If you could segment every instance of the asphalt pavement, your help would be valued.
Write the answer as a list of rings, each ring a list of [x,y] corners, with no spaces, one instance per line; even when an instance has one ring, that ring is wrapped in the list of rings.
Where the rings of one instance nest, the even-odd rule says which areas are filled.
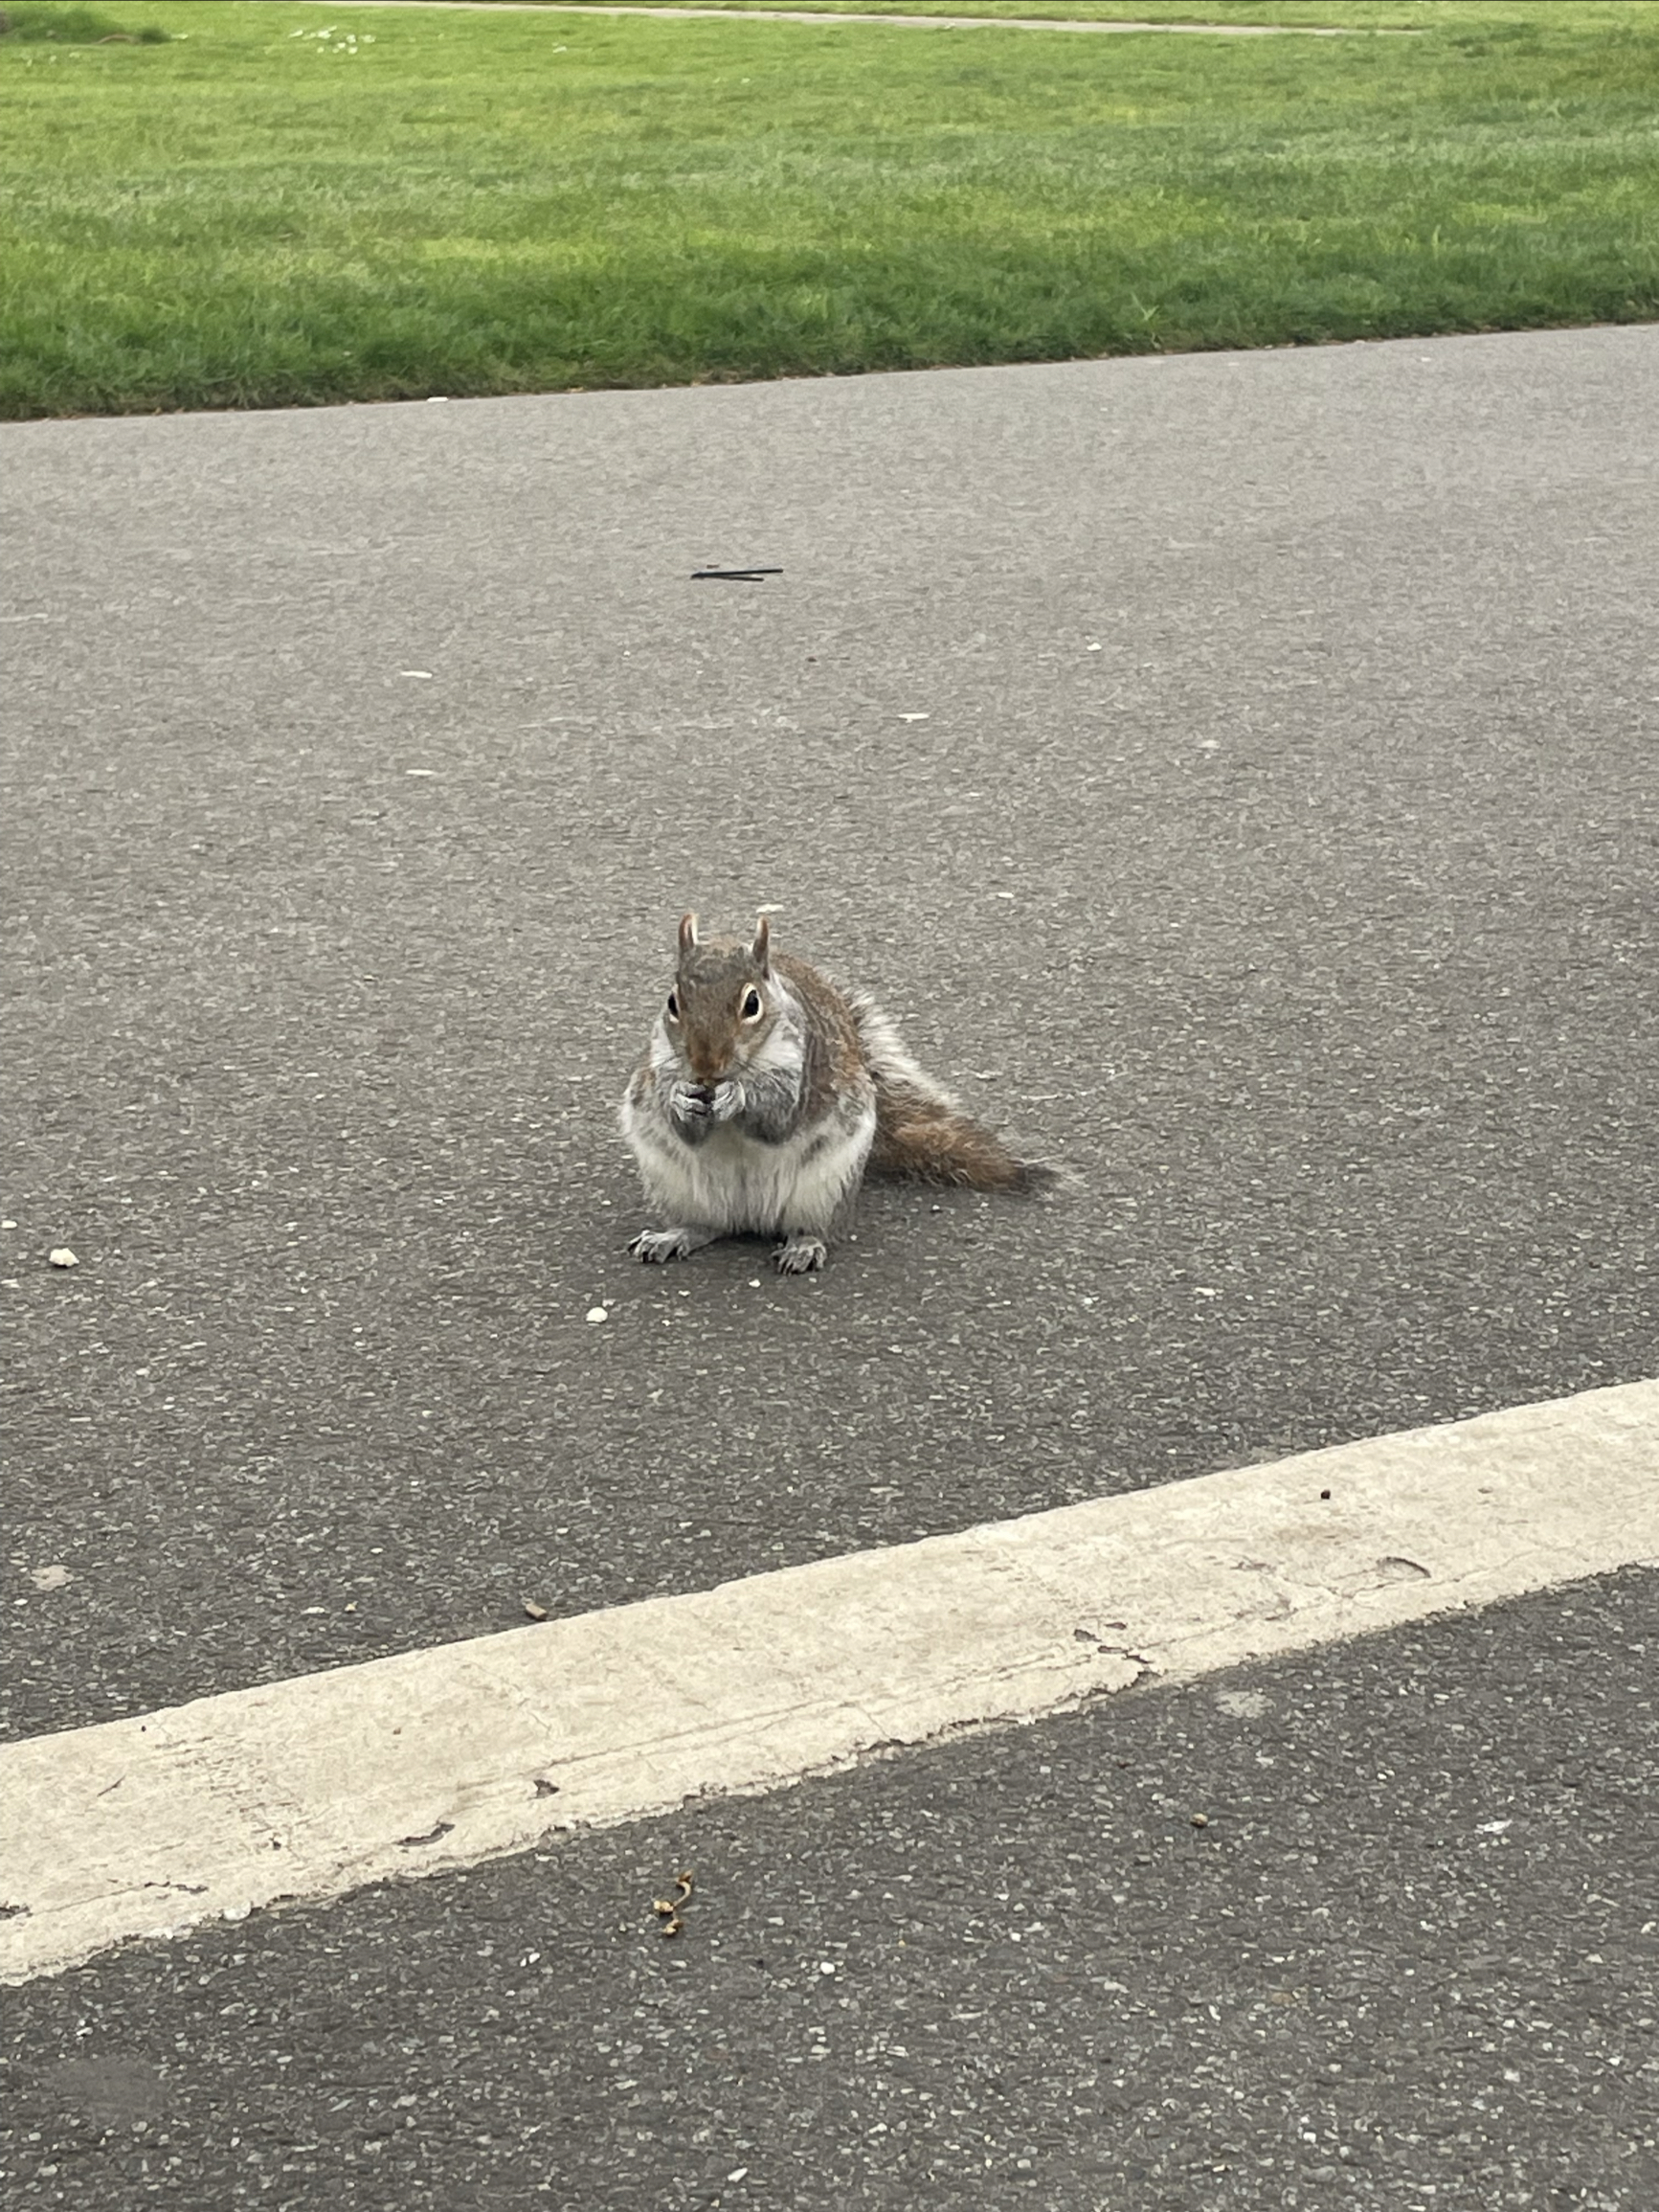
[[[699,390],[18,426],[7,430],[11,756],[8,1167],[13,1731],[75,1726],[219,1689],[593,1607],[1652,1372],[1655,1322],[1653,458],[1632,430],[1659,402],[1655,333],[1619,329]],[[1079,1187],[1044,1209],[882,1191],[821,1283],[776,1283],[752,1245],[648,1274],[622,1248],[642,1218],[613,1107],[665,982],[680,912],[737,924],[769,903],[776,937],[881,995],[923,1058],[1020,1143],[1076,1166]],[[760,585],[689,580],[699,566],[780,564]]]
[[[668,392],[12,426],[0,433],[9,537],[7,1121],[8,1729],[27,1735],[570,1613],[1653,1373],[1657,1326],[1652,453],[1659,338],[1627,328]],[[1287,1662],[1262,1694],[1320,1736],[1253,1749],[1211,1690],[1161,1695],[507,1864],[117,1956],[19,1997],[26,2201],[277,2202],[595,2203],[1323,2203],[1641,2206],[1653,2201],[1651,1853],[1651,1577]],[[678,914],[735,924],[770,904],[775,940],[878,992],[926,1063],[1075,1183],[1042,1208],[882,1189],[822,1280],[776,1281],[752,1244],[647,1273],[623,1252],[640,1215],[613,1105],[666,978]],[[847,2044],[791,2069],[748,1957],[799,1938],[794,2003],[826,2008],[836,1930],[903,1960],[859,2049],[886,2051],[905,1990],[983,2018],[944,2061],[877,2078]],[[1379,2111],[1411,2118],[1368,2180],[1290,2110],[1321,2047],[1366,2056]],[[731,1970],[700,2017],[697,1952],[661,1945],[636,1894],[693,1853],[750,1872],[699,1892]],[[1210,1859],[1224,1822],[1143,1855],[1117,1774],[1140,1762],[1169,1804],[1243,1791],[1260,1856]],[[974,2068],[1010,2066],[978,2149],[910,2124]],[[1066,1932],[1051,1969],[964,1935],[987,1898]],[[1369,2013],[1333,1951],[1358,1882],[1376,1921]],[[1537,1849],[1466,1841],[1468,1823],[1538,1788]],[[742,2044],[752,2090],[713,2094],[700,2068]],[[921,1939],[896,1908],[900,1864],[930,1890]],[[1309,1814],[1306,1761],[1350,1783],[1339,1851],[1336,1780]],[[1423,2011],[1402,1984],[1420,1938],[1437,1995]],[[1476,1959],[1497,2012],[1453,2019]],[[759,584],[691,580],[698,567],[779,566]],[[1126,1852],[1138,1873],[1109,1915],[1100,1881]],[[1145,1981],[1101,1963],[1131,1939]]]
[[[715,1802],[454,1876],[195,1931],[8,1993],[7,2202],[93,2212],[261,2206],[656,2212],[665,2207],[971,2212],[1015,2204],[1075,2212],[1387,2212],[1436,2204],[1507,2212],[1647,2212],[1659,2196],[1659,1927],[1651,1809],[1659,1783],[1659,1593],[1649,1573],[1392,1634],[1183,1692],[1132,1691],[1097,1712],[957,1741],[755,1800]],[[693,1890],[671,1940],[652,1907],[688,1871]]]

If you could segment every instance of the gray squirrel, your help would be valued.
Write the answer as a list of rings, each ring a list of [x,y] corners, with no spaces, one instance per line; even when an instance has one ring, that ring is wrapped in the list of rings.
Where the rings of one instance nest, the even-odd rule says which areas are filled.
[[[866,1170],[989,1191],[1033,1192],[1058,1180],[1054,1169],[1017,1158],[916,1065],[888,1018],[864,995],[844,993],[806,961],[771,951],[769,919],[762,914],[752,940],[701,937],[694,913],[680,922],[678,969],[642,1060],[629,1080],[620,1110],[621,1130],[637,1160],[647,1198],[666,1224],[637,1235],[628,1250],[644,1263],[678,1259],[723,1236],[751,1232],[780,1236],[774,1263],[786,1275],[822,1269],[831,1233],[848,1212]]]

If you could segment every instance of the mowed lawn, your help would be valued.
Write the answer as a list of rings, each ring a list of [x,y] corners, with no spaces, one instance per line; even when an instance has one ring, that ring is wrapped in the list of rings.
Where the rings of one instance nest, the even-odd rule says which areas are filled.
[[[1263,19],[1428,23],[1417,35],[1250,38],[928,31],[187,0],[116,0],[56,13],[67,30],[170,33],[157,45],[0,37],[0,181],[8,215],[0,303],[0,413],[14,417],[659,384],[1641,319],[1659,315],[1659,7],[1648,0],[1569,0],[1567,5],[1263,7]]]

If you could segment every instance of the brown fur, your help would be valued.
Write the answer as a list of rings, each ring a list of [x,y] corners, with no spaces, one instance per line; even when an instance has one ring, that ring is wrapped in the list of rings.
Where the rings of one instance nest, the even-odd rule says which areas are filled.
[[[890,1027],[863,996],[851,1001],[815,966],[796,957],[771,952],[768,917],[760,916],[752,944],[732,937],[700,937],[694,914],[681,923],[679,972],[685,1026],[684,1048],[696,1081],[714,1082],[729,1064],[740,1024],[737,1009],[746,983],[763,982],[773,970],[782,975],[807,1013],[800,1120],[808,1125],[823,1117],[867,1071],[876,1090],[877,1126],[866,1173],[985,1191],[1030,1194],[1058,1182],[1055,1169],[1020,1159],[907,1060],[896,1066],[882,1038],[897,1045]],[[635,1080],[649,1084],[647,1068]]]
[[[818,969],[793,956],[773,954],[770,964],[783,976],[809,1014],[803,1091],[807,1105],[803,1119],[813,1120],[850,1086],[864,1062],[861,1038],[849,1004]]]
[[[867,1173],[920,1180],[937,1185],[1008,1193],[1030,1193],[1055,1181],[1054,1170],[1019,1159],[989,1131],[949,1104],[906,1086],[877,1083],[877,1132],[868,1162]]]

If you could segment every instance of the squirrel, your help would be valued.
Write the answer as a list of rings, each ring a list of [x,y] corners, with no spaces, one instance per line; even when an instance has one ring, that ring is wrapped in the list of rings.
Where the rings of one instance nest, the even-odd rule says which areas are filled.
[[[1058,1180],[1055,1169],[1018,1158],[919,1068],[887,1017],[863,993],[844,993],[806,961],[771,951],[769,917],[761,914],[752,941],[701,937],[695,913],[680,923],[677,972],[642,1059],[628,1082],[618,1117],[651,1202],[667,1225],[640,1232],[627,1249],[643,1263],[678,1259],[723,1236],[754,1231],[781,1236],[774,1262],[783,1274],[808,1274],[824,1267],[831,1232],[845,1220],[866,1170],[989,1191],[1034,1192]]]

